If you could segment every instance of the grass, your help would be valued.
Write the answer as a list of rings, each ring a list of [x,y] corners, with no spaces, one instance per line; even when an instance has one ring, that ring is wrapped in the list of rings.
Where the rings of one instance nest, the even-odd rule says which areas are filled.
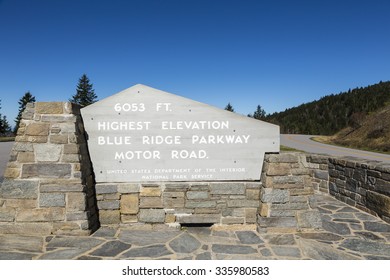
[[[15,141],[15,137],[0,137],[0,142],[10,142]]]
[[[291,152],[303,152],[303,151],[289,147],[281,145],[280,146],[280,151]]]
[[[310,139],[316,142],[335,146],[345,148],[347,148],[359,150],[371,152],[382,154],[386,154],[386,155],[390,154],[390,152],[387,152],[369,148],[365,147],[356,147],[352,145],[343,145],[338,143],[334,143],[332,140],[332,136],[318,136],[314,137],[311,137]]]
[[[310,139],[316,142],[327,144],[332,144],[331,137],[332,136],[314,136],[316,137],[311,137]]]

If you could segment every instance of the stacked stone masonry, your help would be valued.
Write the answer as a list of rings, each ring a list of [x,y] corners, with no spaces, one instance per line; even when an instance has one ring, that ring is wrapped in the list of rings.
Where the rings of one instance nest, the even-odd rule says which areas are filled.
[[[316,204],[314,200],[314,189],[312,186],[312,178],[311,171],[308,167],[305,155],[297,153],[281,153],[283,154],[266,155],[261,179],[262,187],[260,197],[260,205],[258,219],[259,230],[267,228],[294,229],[321,228],[321,223],[320,214],[316,208]]]
[[[390,164],[374,161],[349,157],[341,158],[335,158],[323,155],[315,155],[311,154],[307,156],[308,167],[311,171],[312,183],[315,190],[328,193],[343,202],[379,217],[390,224]]]
[[[201,183],[197,182],[165,183],[161,182],[150,184],[96,184],[97,202],[101,224],[107,224],[156,223],[164,223],[176,226],[180,224],[255,224],[258,210],[261,184],[257,182],[212,182]]]
[[[318,191],[324,193],[329,193],[329,157],[327,156],[322,155],[308,154],[306,157],[305,169],[306,168],[310,169],[310,173],[312,180],[312,185],[315,191]]]
[[[378,216],[385,221],[390,223],[390,164],[386,164],[378,162],[368,162],[364,160],[355,159],[329,158],[329,193],[338,199],[352,206],[354,206],[362,210]]]
[[[48,234],[53,233],[76,234],[88,234],[99,227],[95,201],[94,185],[90,160],[80,113],[80,109],[77,105],[67,102],[40,102],[28,104],[23,114],[16,138],[4,176],[4,180],[0,188],[0,233],[22,233]]]

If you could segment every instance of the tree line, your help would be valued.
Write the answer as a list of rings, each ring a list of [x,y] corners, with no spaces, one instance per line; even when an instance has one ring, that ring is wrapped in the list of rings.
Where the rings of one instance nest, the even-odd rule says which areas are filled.
[[[287,109],[285,111],[268,115],[263,120],[279,125],[282,133],[320,135],[333,135],[345,127],[350,126],[355,128],[360,126],[366,115],[390,104],[390,81],[380,83],[364,87],[357,88],[336,94],[331,94],[322,98],[317,101],[309,102],[293,108]]]
[[[253,113],[249,113],[247,116],[252,118],[260,120],[264,120],[266,116],[266,113],[264,109],[259,105],[257,105],[256,109]],[[225,108],[224,109],[231,112],[235,112],[235,111],[233,107],[230,102],[225,106]]]
[[[83,74],[79,80],[76,89],[76,94],[71,97],[69,101],[80,105],[85,106],[89,105],[97,101],[97,96],[94,91],[93,86],[86,74]],[[19,107],[19,111],[17,116],[15,119],[15,126],[13,130],[8,122],[7,117],[2,115],[0,111],[0,136],[6,136],[15,135],[17,132],[23,112],[25,109],[27,104],[31,102],[36,102],[36,98],[32,95],[30,91],[28,91],[18,100]],[[0,109],[1,111],[1,99],[0,101]]]
[[[323,135],[331,135],[348,126],[356,128],[362,123],[366,115],[383,107],[390,104],[390,81],[380,83],[364,87],[357,88],[336,94],[331,94],[323,97],[317,101],[302,104],[302,105],[284,110],[286,111],[270,114],[266,114],[265,110],[258,104],[254,112],[247,115],[248,117],[273,123],[279,125],[281,133]],[[83,74],[79,80],[76,89],[76,93],[68,100],[85,107],[97,101],[97,96],[94,91],[93,86],[86,74]],[[6,117],[2,115],[0,111],[0,135],[5,135],[16,134],[22,114],[28,102],[36,102],[35,98],[30,92],[26,92],[18,102],[19,106],[19,113],[15,120],[16,125],[13,131]],[[230,101],[224,109],[231,112],[235,111]],[[1,111],[1,99],[0,101],[0,109]]]

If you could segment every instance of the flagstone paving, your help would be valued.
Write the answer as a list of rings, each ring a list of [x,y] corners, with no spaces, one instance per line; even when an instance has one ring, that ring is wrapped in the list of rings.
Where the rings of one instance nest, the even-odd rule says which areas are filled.
[[[258,232],[254,230],[245,229],[232,231],[217,229],[189,227],[180,229],[169,228],[161,225],[153,227],[140,225],[123,227],[102,227],[92,235],[88,237],[60,236],[47,236],[43,237],[31,236],[0,235],[0,260],[57,259],[101,260],[108,259],[163,259],[204,260],[217,259],[221,260],[240,259],[256,260],[261,259],[323,259],[327,260],[382,259],[390,260],[390,225],[376,217],[349,206],[326,195],[316,195],[318,208],[322,217],[322,229],[309,231],[286,232],[271,230]]]

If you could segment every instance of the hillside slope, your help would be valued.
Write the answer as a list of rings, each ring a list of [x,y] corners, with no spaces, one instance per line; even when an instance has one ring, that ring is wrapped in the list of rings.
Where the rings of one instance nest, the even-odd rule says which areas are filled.
[[[330,138],[330,142],[344,146],[347,146],[355,148],[373,150],[385,152],[390,152],[390,104],[384,108],[376,112],[369,115],[362,121],[360,125],[356,125],[355,127],[348,127],[342,130],[334,136]]]
[[[319,100],[304,104],[281,112],[268,115],[264,120],[281,126],[281,133],[303,134],[318,135],[332,135],[343,129],[349,125],[352,125],[368,114],[382,108],[390,103],[390,80],[362,88],[356,88],[343,93],[327,95]]]

